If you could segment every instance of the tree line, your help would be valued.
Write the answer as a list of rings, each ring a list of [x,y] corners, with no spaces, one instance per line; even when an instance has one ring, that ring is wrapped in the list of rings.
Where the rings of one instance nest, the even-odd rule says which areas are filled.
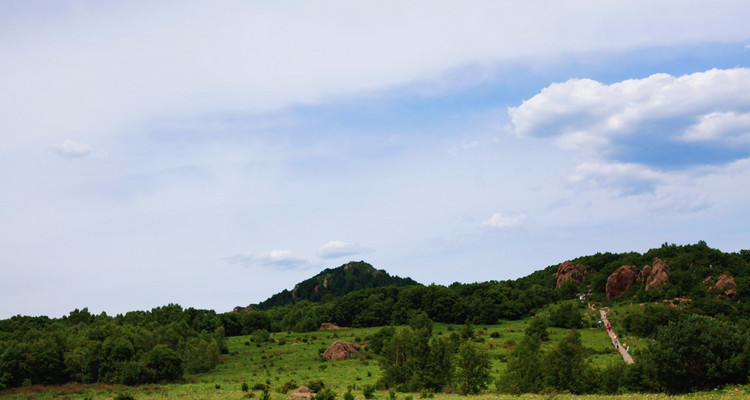
[[[0,321],[0,389],[33,384],[60,384],[68,382],[136,384],[179,381],[185,372],[193,373],[210,371],[217,365],[221,353],[226,353],[225,331],[219,316],[210,310],[182,309],[179,305],[172,304],[154,309],[149,312],[138,311],[112,317],[102,314],[93,316],[86,308],[72,311],[68,316],[57,319],[17,316]]]

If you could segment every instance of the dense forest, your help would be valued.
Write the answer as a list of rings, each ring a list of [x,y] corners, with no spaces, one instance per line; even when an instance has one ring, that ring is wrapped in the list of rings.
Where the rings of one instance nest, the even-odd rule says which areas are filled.
[[[746,382],[750,368],[750,250],[727,254],[701,243],[683,246],[667,244],[643,253],[600,253],[568,261],[580,266],[580,279],[560,282],[557,264],[519,279],[466,284],[420,285],[412,280],[393,277],[361,261],[325,271],[287,291],[277,294],[249,311],[217,313],[210,310],[184,309],[176,304],[114,316],[90,314],[87,309],[77,310],[62,318],[16,316],[0,322],[0,389],[28,384],[52,384],[68,382],[98,382],[132,384],[179,381],[185,373],[211,371],[226,351],[225,336],[254,335],[260,342],[268,339],[269,332],[310,332],[327,323],[351,327],[386,327],[368,340],[368,348],[383,361],[383,386],[406,390],[441,390],[471,367],[481,379],[470,384],[467,376],[461,393],[474,393],[488,385],[486,361],[468,326],[532,317],[523,341],[517,345],[497,388],[508,392],[566,390],[574,393],[611,392],[616,390],[681,392],[735,382]],[[654,340],[635,366],[618,365],[606,370],[593,370],[582,361],[586,354],[574,329],[582,328],[581,303],[568,301],[580,296],[602,305],[649,303],[627,314],[621,328],[630,334]],[[608,296],[608,282],[615,271],[624,266],[645,270],[658,259],[668,266],[668,277],[660,286],[649,287],[639,280],[615,297]],[[574,330],[553,348],[545,348],[546,330],[550,325]],[[431,335],[432,322],[465,325],[467,329],[445,338]],[[719,276],[733,278],[732,292],[717,291],[713,285]],[[538,311],[560,302],[551,315],[539,316]],[[687,367],[675,361],[675,357],[693,360]],[[392,325],[411,325],[396,330]]]

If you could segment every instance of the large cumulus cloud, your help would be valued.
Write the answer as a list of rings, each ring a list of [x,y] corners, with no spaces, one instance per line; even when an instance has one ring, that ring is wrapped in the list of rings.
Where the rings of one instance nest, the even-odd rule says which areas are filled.
[[[509,108],[509,114],[516,135],[553,139],[562,147],[576,150],[619,162],[643,164],[664,169],[684,168],[699,165],[717,165],[735,161],[750,155],[750,68],[737,68],[725,70],[715,69],[677,77],[666,74],[655,74],[643,79],[632,79],[607,85],[590,79],[572,79],[565,82],[552,84],[517,107]]]

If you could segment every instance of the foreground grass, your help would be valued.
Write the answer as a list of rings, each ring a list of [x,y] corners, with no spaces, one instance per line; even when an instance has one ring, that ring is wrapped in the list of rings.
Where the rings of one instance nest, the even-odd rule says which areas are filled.
[[[33,386],[0,392],[0,398],[13,400],[30,399],[111,399],[121,393],[130,395],[137,399],[260,399],[261,391],[253,388],[259,385],[268,385],[272,400],[285,400],[299,385],[306,385],[312,380],[320,379],[342,399],[345,392],[350,388],[356,400],[365,400],[361,390],[364,386],[376,383],[380,375],[380,370],[375,359],[363,352],[356,358],[337,362],[325,361],[318,354],[336,339],[362,343],[380,328],[369,328],[305,333],[274,333],[271,342],[256,344],[248,336],[228,338],[229,353],[218,367],[210,373],[186,376],[183,383],[138,386],[69,384],[61,386]],[[493,360],[493,375],[495,379],[505,369],[504,362],[523,335],[527,320],[502,322],[497,325],[475,326],[476,334],[484,343]],[[675,396],[656,394],[632,394],[612,396],[595,395],[577,396],[561,394],[553,395],[524,395],[520,396],[487,394],[472,397],[472,399],[615,399],[731,399],[747,398],[750,386],[746,386],[738,393],[732,388],[716,391]],[[583,342],[589,353],[589,359],[596,368],[622,362],[605,333],[597,328],[583,328],[581,332]],[[436,335],[449,335],[462,327],[436,323],[434,330]],[[552,346],[568,332],[563,329],[549,328],[550,340],[545,346]],[[397,400],[422,400],[421,394],[396,393]],[[641,347],[641,339],[622,337],[623,343],[628,343],[634,351]],[[436,394],[432,399],[443,400],[467,398],[454,394]],[[389,392],[375,392],[375,400],[390,400]],[[246,392],[241,391],[243,382],[251,389]]]

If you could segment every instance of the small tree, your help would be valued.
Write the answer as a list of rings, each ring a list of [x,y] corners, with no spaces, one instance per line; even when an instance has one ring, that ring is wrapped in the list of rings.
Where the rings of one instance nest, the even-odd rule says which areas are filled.
[[[490,380],[491,363],[487,354],[475,344],[467,341],[460,345],[458,352],[458,370],[457,375],[459,392],[463,395],[474,394],[478,394],[481,390],[486,388]]]
[[[541,316],[534,316],[530,321],[525,330],[525,335],[537,338],[540,341],[549,341],[549,336],[547,330],[547,321]]]
[[[582,344],[580,333],[576,330],[572,330],[569,334],[565,336],[545,358],[545,370],[546,368],[545,380],[547,385],[558,390],[567,390],[573,393],[582,393],[586,391],[590,388],[592,381],[592,372],[585,359],[585,350]]]
[[[535,335],[530,335],[526,334],[520,343],[514,350],[507,364],[506,370],[497,383],[498,390],[515,394],[539,392],[542,388],[543,373],[540,349],[540,339]]]

